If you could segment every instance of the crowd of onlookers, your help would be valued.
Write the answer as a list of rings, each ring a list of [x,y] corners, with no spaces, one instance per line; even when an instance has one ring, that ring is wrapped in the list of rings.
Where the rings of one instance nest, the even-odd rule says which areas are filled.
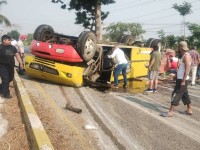
[[[170,55],[168,57],[168,61],[167,66],[168,64],[168,70],[167,70],[169,74],[173,74],[176,80],[174,89],[171,96],[171,105],[168,112],[163,112],[162,111],[161,116],[166,117],[172,117],[174,113],[174,108],[179,105],[180,100],[182,100],[183,104],[187,106],[187,108],[184,112],[184,114],[191,115],[192,115],[192,109],[190,97],[187,89],[188,85],[195,86],[196,84],[196,77],[199,79],[200,66],[199,68],[200,61],[200,55],[198,51],[197,52],[196,47],[192,47],[192,49],[190,50],[186,41],[181,41],[179,44],[177,53],[177,57]],[[159,68],[160,70],[161,62],[162,58],[160,53],[158,51],[158,47],[154,46],[151,54],[148,69],[149,71],[148,76],[150,81],[149,88],[145,91],[148,92],[157,92],[158,82]],[[190,78],[191,75],[191,80]]]
[[[191,77],[191,84],[189,85],[194,86],[196,85],[196,81],[199,80],[200,80],[200,55],[195,46],[189,51],[189,53],[191,57],[190,75]],[[169,55],[167,61],[168,61],[167,64],[169,71],[168,69],[168,74],[172,76],[176,74],[178,68],[179,60],[178,58],[172,55]]]

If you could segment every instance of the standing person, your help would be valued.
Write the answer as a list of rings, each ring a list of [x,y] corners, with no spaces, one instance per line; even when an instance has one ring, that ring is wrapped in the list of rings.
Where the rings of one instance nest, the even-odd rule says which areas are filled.
[[[188,92],[187,87],[189,83],[189,74],[191,62],[191,58],[189,52],[188,52],[189,50],[186,41],[181,41],[179,44],[179,51],[181,55],[181,57],[178,70],[177,72],[177,76],[176,83],[174,90],[172,93],[171,105],[169,109],[169,112],[163,112],[162,111],[161,116],[166,117],[172,117],[173,115],[175,106],[178,106],[181,98],[185,106],[186,104],[187,106],[187,110],[183,113],[190,115],[192,115],[192,111],[190,98]]]
[[[9,83],[13,80],[14,76],[14,69],[15,63],[14,56],[15,56],[20,65],[21,70],[23,67],[23,65],[20,56],[17,52],[17,49],[12,45],[11,44],[11,40],[10,36],[6,35],[3,35],[1,39],[0,50],[0,74],[2,82],[0,85],[0,93],[2,93],[4,98],[12,98],[12,96],[10,94],[9,87]]]
[[[200,60],[200,56],[198,52],[197,50],[196,52],[196,47],[193,47],[189,53],[190,53],[191,59],[192,60],[191,65],[191,71],[192,75],[191,80],[191,86],[195,86],[195,82],[196,78],[197,70]]]
[[[26,36],[25,35],[21,35],[17,44],[18,48],[18,52],[21,58],[23,64],[24,66],[24,56],[25,58],[24,51],[24,44],[23,43],[26,38]],[[23,74],[23,70],[19,68],[21,67],[20,66],[19,64],[18,71],[19,69],[19,74],[22,75]]]
[[[158,78],[159,70],[161,63],[161,55],[159,51],[158,53],[158,46],[153,46],[153,51],[150,58],[149,65],[148,70],[149,68],[149,77],[150,81],[149,88],[145,91],[148,92],[157,92]]]
[[[127,79],[126,72],[128,64],[128,62],[123,51],[117,46],[119,45],[115,45],[113,48],[113,53],[110,55],[108,55],[108,58],[115,58],[116,65],[114,71],[114,84],[115,88],[118,88],[118,77],[120,73],[121,71],[124,79],[124,83],[123,87],[127,87]]]

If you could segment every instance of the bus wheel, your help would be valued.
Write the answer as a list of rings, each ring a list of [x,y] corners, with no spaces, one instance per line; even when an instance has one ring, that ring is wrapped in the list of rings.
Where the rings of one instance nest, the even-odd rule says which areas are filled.
[[[129,46],[133,44],[132,43],[134,42],[134,37],[130,35],[126,35],[122,40],[122,43],[124,43]]]
[[[84,33],[81,33],[78,39],[77,48],[77,50],[80,55],[83,59],[83,60],[87,62],[91,60],[94,56],[97,48],[97,41],[96,37],[94,33],[90,31],[84,31]]]
[[[158,46],[158,51],[161,52],[162,45],[161,40],[162,39],[154,39],[153,42],[152,42],[150,47],[153,48],[153,46]]]
[[[146,43],[145,46],[146,47],[151,47],[152,42],[156,39],[152,38],[149,38]]]
[[[117,40],[118,43],[123,43],[122,40],[123,42],[123,38],[127,35],[123,34],[119,36]]]
[[[35,29],[33,36],[33,40],[34,39],[38,41],[43,41],[44,42],[51,38],[53,33],[54,33],[54,31],[52,27],[48,25],[43,24],[39,26]]]

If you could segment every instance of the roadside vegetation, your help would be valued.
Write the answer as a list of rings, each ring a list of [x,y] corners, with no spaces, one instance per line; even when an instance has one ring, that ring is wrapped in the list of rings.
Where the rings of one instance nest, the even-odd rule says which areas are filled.
[[[89,0],[85,1],[79,0],[71,0],[67,5],[61,0],[53,0],[50,2],[57,4],[61,3],[61,9],[71,10],[75,10],[76,16],[74,23],[82,25],[86,30],[93,31],[96,35],[99,41],[103,40],[110,41],[117,41],[119,36],[124,34],[131,35],[135,40],[139,40],[144,42],[148,39],[143,39],[143,35],[146,31],[143,29],[141,24],[136,22],[128,23],[120,22],[112,23],[106,27],[102,28],[102,23],[108,16],[110,12],[105,12],[101,11],[102,5],[110,5],[117,2],[114,0],[95,0],[91,1]],[[195,23],[187,22],[184,17],[192,13],[192,5],[189,3],[184,1],[179,5],[175,3],[171,6],[183,17],[184,23],[184,32],[187,28],[191,33],[191,35],[185,37],[185,33],[181,36],[176,36],[173,34],[168,34],[163,30],[157,31],[158,36],[162,41],[162,45],[164,45],[164,49],[168,48],[173,49],[177,49],[177,43],[182,40],[186,40],[190,47],[196,46],[200,52],[200,25]],[[9,26],[11,26],[10,21],[4,16],[0,12],[0,24],[4,23]],[[29,33],[25,42],[26,47],[30,43],[33,38],[33,33]],[[17,39],[19,31],[14,30],[9,32],[9,34],[12,38]],[[8,3],[4,0],[0,0],[0,8],[4,4]]]
[[[0,24],[6,23],[5,24],[5,25],[10,26],[11,26],[11,23],[8,18],[7,18],[3,15],[2,15],[0,11]],[[7,4],[7,1],[3,0],[0,0],[0,8],[4,5],[2,4]]]

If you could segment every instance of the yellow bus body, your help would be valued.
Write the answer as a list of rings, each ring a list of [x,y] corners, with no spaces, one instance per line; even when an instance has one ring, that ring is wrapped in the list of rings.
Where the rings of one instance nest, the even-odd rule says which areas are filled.
[[[74,65],[58,63],[54,61],[50,60],[48,60],[32,56],[26,56],[25,59],[25,68],[24,66],[27,75],[33,77],[37,78],[54,82],[62,84],[71,86],[78,87],[82,86],[83,82],[83,72],[84,68],[82,67],[80,67],[74,64]],[[46,69],[44,68],[43,72],[42,69],[37,67],[46,67]]]
[[[33,56],[26,56],[25,59],[25,66],[26,74],[32,77],[33,77],[54,82],[70,86],[78,87],[82,86],[84,81],[83,79],[83,75],[84,69],[83,64],[79,63],[62,63]],[[148,71],[146,67],[144,66],[149,63],[151,48],[147,48],[130,46],[118,46],[121,48],[126,52],[126,50],[130,51],[129,62],[129,66],[127,70],[127,77],[128,79],[135,78],[143,76],[146,76]],[[110,79],[110,83],[111,82],[115,81],[114,80],[113,72]],[[99,44],[99,46],[105,47],[104,46],[112,47],[114,46],[108,45]],[[119,80],[122,80],[123,78],[122,74],[119,75]]]

